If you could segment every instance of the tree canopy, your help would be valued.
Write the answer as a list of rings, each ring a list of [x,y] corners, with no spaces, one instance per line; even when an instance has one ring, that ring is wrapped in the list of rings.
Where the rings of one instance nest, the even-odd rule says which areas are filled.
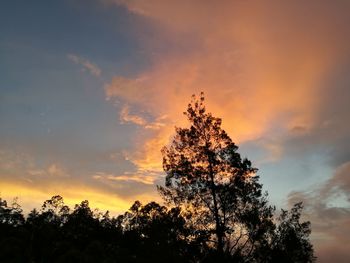
[[[185,113],[191,126],[185,128],[176,128],[176,133],[170,145],[163,148],[163,167],[166,174],[166,180],[165,187],[159,187],[160,193],[169,204],[182,207],[192,215],[189,222],[196,231],[193,232],[194,237],[202,240],[209,247],[214,247],[218,257],[234,258],[246,262],[263,261],[272,255],[270,251],[280,249],[279,253],[286,249],[287,255],[290,250],[280,246],[281,242],[287,241],[291,228],[297,233],[293,244],[300,243],[299,249],[308,249],[310,261],[312,261],[312,248],[308,244],[309,224],[305,223],[297,230],[300,216],[296,216],[301,208],[300,204],[293,208],[294,218],[297,222],[288,221],[286,212],[282,212],[281,219],[282,223],[277,227],[273,217],[275,211],[274,207],[268,205],[267,194],[262,194],[262,186],[258,181],[257,171],[248,159],[244,158],[237,152],[238,147],[221,127],[222,121],[206,111],[203,92],[198,99],[194,96]],[[293,253],[296,262],[302,258]]]

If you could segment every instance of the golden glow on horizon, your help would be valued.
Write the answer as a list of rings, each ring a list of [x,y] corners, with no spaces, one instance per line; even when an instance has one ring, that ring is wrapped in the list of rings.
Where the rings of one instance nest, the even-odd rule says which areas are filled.
[[[93,209],[97,208],[103,212],[109,210],[112,215],[122,214],[130,208],[134,200],[127,200],[106,192],[99,191],[91,187],[80,186],[75,184],[71,185],[67,184],[58,186],[35,186],[17,182],[8,182],[0,181],[1,197],[10,203],[14,197],[18,197],[18,201],[21,206],[25,208],[25,212],[29,212],[29,210],[35,208],[39,209],[45,200],[49,199],[55,195],[61,195],[64,199],[65,203],[71,208],[74,208],[74,204],[79,204],[84,200],[88,200],[91,208]],[[145,196],[140,196],[142,200],[151,200],[153,197]]]

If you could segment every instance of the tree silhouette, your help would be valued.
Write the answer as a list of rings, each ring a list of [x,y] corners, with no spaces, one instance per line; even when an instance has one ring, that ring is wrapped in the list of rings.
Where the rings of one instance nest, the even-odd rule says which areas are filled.
[[[122,224],[124,227],[126,236],[133,235],[138,242],[134,246],[143,260],[147,259],[151,262],[162,262],[166,261],[171,262],[189,262],[197,256],[198,252],[194,244],[186,240],[190,230],[185,227],[186,220],[181,214],[180,208],[176,207],[168,208],[155,202],[151,202],[143,206],[138,200],[132,206],[129,211],[124,214]]]
[[[223,261],[233,259],[238,262],[253,262],[259,258],[262,261],[267,258],[267,251],[271,251],[273,246],[272,241],[277,236],[286,241],[283,237],[290,226],[307,241],[308,231],[303,232],[295,229],[292,221],[285,220],[287,215],[283,213],[281,219],[283,223],[278,228],[277,233],[275,224],[273,220],[274,208],[268,205],[266,198],[268,194],[262,194],[262,185],[258,183],[257,169],[253,168],[249,160],[241,157],[235,144],[221,127],[221,119],[213,117],[211,113],[207,113],[204,103],[203,92],[198,100],[194,95],[185,113],[190,123],[190,128],[176,128],[176,133],[170,145],[162,149],[163,157],[163,167],[166,173],[165,187],[158,187],[161,194],[168,203],[182,207],[191,214],[191,219],[187,221],[196,229],[193,233],[196,238],[201,238],[210,247],[215,247],[214,257],[219,258]],[[309,224],[303,225],[308,229]]]
[[[284,262],[288,263],[297,262],[311,262],[316,259],[313,255],[313,249],[311,244],[308,238],[311,232],[310,222],[306,222],[300,223],[301,212],[302,208],[302,203],[298,203],[289,211],[283,210],[279,218],[278,219],[279,223],[274,234],[273,239],[271,246],[271,250],[266,257],[270,259],[270,262]]]

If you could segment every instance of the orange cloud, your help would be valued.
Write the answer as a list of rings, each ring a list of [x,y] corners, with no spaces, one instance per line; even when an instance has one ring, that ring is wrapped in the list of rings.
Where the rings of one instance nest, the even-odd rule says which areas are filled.
[[[161,122],[166,119],[166,116],[162,116],[158,117],[155,121],[151,122],[147,121],[145,118],[140,115],[132,114],[130,114],[129,106],[125,105],[121,109],[120,113],[120,117],[121,123],[132,123],[141,126],[146,129],[150,129],[155,130],[160,129],[160,128],[165,126],[165,122]]]
[[[322,106],[323,82],[348,47],[342,40],[347,17],[345,10],[348,4],[330,7],[324,1],[305,3],[273,1],[220,1],[156,1],[117,0],[112,2],[126,6],[130,11],[156,21],[160,26],[159,34],[182,46],[182,42],[191,42],[191,47],[183,52],[175,49],[155,54],[152,68],[132,78],[127,79],[116,75],[105,88],[107,98],[118,97],[138,108],[150,111],[155,118],[166,115],[179,126],[184,124],[184,119],[181,114],[185,109],[190,97],[193,93],[206,92],[208,110],[223,118],[223,126],[237,143],[257,139],[276,129],[282,132],[299,127],[312,128]],[[166,144],[174,129],[168,127],[162,127],[151,136],[139,134],[137,140],[137,146],[131,154],[133,163],[147,167],[147,162],[161,168],[159,148]],[[150,41],[149,48],[156,45]],[[140,151],[140,143],[144,147]]]
[[[147,125],[146,124],[146,120],[140,116],[136,115],[131,115],[129,112],[129,108],[128,106],[124,106],[120,112],[120,118],[122,122],[131,122],[138,125],[143,126]]]

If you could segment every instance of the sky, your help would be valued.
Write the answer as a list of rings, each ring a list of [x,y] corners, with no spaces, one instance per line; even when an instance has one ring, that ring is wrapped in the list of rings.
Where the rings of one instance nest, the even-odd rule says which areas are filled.
[[[136,199],[145,203],[152,200],[161,201],[155,187],[164,182],[160,149],[169,143],[175,126],[182,127],[188,125],[183,114],[193,94],[204,92],[208,111],[223,119],[223,127],[239,146],[239,152],[250,159],[259,170],[260,181],[268,192],[270,202],[278,208],[287,208],[299,201],[305,202],[304,219],[312,222],[312,239],[319,262],[346,262],[350,256],[350,85],[350,2],[345,0],[274,1],[138,0],[72,0],[48,1],[3,0],[0,6],[0,197],[9,200],[17,197],[25,212],[39,206],[53,195],[60,194],[70,206],[88,198],[92,206],[117,214],[126,211]]]

